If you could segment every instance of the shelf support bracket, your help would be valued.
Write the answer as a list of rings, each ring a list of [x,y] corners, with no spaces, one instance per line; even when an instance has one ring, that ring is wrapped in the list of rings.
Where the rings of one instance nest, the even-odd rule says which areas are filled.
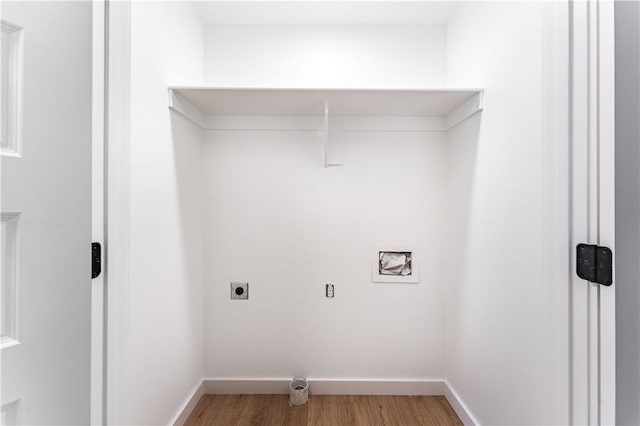
[[[204,130],[205,127],[206,117],[199,109],[193,105],[177,92],[169,88],[169,108],[174,111],[180,114]]]
[[[449,130],[484,109],[484,92],[482,91],[474,95],[461,105],[456,108],[445,117],[446,130]]]
[[[342,149],[338,131],[330,120],[329,112],[330,110],[329,100],[324,100],[324,127],[323,131],[324,145],[324,167],[339,166],[342,164]]]

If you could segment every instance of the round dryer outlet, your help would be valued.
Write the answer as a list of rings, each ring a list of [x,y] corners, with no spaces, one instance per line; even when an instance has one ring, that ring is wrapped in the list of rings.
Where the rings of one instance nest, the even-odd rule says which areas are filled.
[[[231,300],[241,300],[248,299],[249,295],[249,284],[247,283],[235,282],[231,282]]]

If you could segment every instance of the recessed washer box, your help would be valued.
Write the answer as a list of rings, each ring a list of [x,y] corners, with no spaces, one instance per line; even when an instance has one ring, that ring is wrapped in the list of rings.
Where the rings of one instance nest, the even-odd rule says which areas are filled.
[[[382,283],[419,283],[419,257],[418,250],[413,246],[391,245],[378,245],[374,247],[372,255],[372,281]]]

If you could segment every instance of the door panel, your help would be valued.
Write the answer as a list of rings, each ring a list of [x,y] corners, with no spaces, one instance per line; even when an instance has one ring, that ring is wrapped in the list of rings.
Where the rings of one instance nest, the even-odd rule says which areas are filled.
[[[9,114],[3,114],[3,138],[5,126],[15,126],[19,152],[6,152],[4,139],[1,161],[1,205],[3,216],[3,231],[9,228],[8,217],[17,222],[16,232],[3,234],[3,288],[15,287],[15,292],[2,291],[9,295],[2,305],[14,306],[13,316],[18,326],[16,339],[1,350],[3,420],[9,423],[28,424],[88,424],[90,420],[90,371],[91,287],[90,254],[91,232],[91,58],[92,22],[91,2],[42,2],[2,1],[1,12],[3,27],[20,29],[19,75],[3,84],[3,107],[9,108]],[[7,279],[4,268],[16,267],[15,278]],[[19,97],[11,95],[17,87]],[[20,117],[15,122],[5,117]],[[2,47],[12,44],[5,39]]]

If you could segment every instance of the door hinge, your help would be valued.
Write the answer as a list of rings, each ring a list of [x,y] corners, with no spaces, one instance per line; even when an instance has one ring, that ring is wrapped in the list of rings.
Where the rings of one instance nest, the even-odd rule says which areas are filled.
[[[591,282],[598,283],[607,286],[612,285],[613,281],[612,267],[613,263],[613,254],[611,248],[595,245],[577,244],[577,275],[581,278]]]
[[[101,273],[101,244],[93,241],[92,246],[92,279],[97,278]]]

